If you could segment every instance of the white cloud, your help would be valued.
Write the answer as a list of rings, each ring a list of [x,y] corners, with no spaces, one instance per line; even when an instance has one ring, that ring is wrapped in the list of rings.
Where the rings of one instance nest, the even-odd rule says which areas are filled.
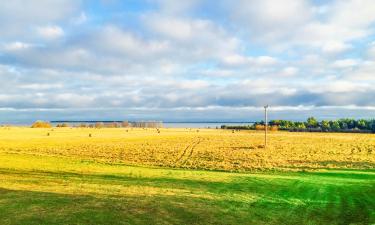
[[[370,0],[331,1],[324,4],[315,3],[305,0],[297,0],[285,1],[269,0],[261,1],[255,0],[251,1],[241,0],[234,4],[230,1],[226,2],[225,6],[229,11],[233,22],[237,27],[241,33],[246,32],[251,41],[255,41],[270,49],[282,51],[295,46],[302,47],[305,51],[309,48],[317,49],[326,54],[340,54],[352,48],[351,41],[365,37],[373,33],[371,26],[375,21],[375,4]]]
[[[374,77],[375,71],[375,61],[364,61],[361,65],[348,73],[345,74],[344,78],[349,81],[356,82],[360,82],[368,84],[374,84],[375,80],[375,75]]]
[[[18,88],[25,89],[38,90],[36,91],[47,90],[53,90],[60,89],[64,87],[64,85],[60,83],[61,84],[47,84],[31,83],[27,83],[29,84],[24,84],[18,85]]]
[[[243,0],[238,0],[234,5],[232,1],[226,1],[225,6],[231,9],[231,17],[242,27],[248,27],[251,39],[261,41],[271,42],[282,38],[289,37],[292,30],[297,29],[308,21],[312,15],[312,9],[308,1],[302,0],[288,0],[284,1],[272,0],[255,0],[251,1]]]
[[[52,1],[46,0],[30,0],[26,1],[18,0],[13,0],[11,1],[2,1],[0,9],[0,27],[2,28],[0,31],[0,36],[9,38],[16,37],[20,38],[22,36],[26,38],[30,37],[30,28],[40,26],[47,23],[50,24],[54,24],[64,20],[70,18],[76,14],[81,4],[82,0],[56,0]],[[24,35],[26,31],[27,35]]]
[[[146,21],[151,28],[158,33],[170,38],[179,40],[183,41],[188,40],[194,38],[194,35],[201,35],[201,33],[197,33],[195,32],[203,31],[210,25],[208,21],[200,20],[194,21],[184,20],[176,18],[167,17],[161,18],[158,16],[154,16],[154,18],[147,17]]]
[[[328,42],[323,44],[322,49],[322,50],[324,53],[333,54],[338,54],[346,51],[352,48],[353,47],[349,44],[347,44],[342,42],[336,41],[331,41],[333,42]]]
[[[184,82],[178,85],[179,88],[183,89],[187,89],[192,90],[197,89],[208,88],[210,86],[209,82],[201,80],[195,80],[188,82]]]
[[[368,45],[367,56],[372,59],[375,59],[375,42],[373,42]]]
[[[203,73],[201,74],[205,76],[216,77],[228,77],[233,76],[235,75],[235,71],[226,69],[206,69],[208,70],[204,70],[200,73]]]
[[[267,66],[274,65],[279,61],[275,58],[270,56],[259,56],[254,59],[256,65]]]
[[[233,66],[261,66],[259,67],[277,65],[278,61],[276,58],[269,56],[248,57],[246,56],[236,54],[231,54],[233,55],[228,55],[224,56],[222,60],[224,64],[224,65]]]
[[[365,29],[372,24],[375,20],[375,3],[371,0],[349,0],[345,1],[335,1],[332,7],[332,12],[333,14],[331,18],[332,23],[336,24],[353,29]]]
[[[236,66],[248,64],[250,60],[247,57],[236,54],[232,54],[234,55],[228,55],[224,57],[223,56],[223,60],[224,64],[232,66]]]
[[[333,62],[332,66],[338,68],[344,68],[357,66],[360,63],[358,59],[343,59],[341,60],[337,60]]]
[[[72,22],[77,25],[79,25],[83,24],[87,22],[88,18],[85,12],[83,11],[82,11],[79,16],[73,19]]]
[[[341,80],[336,80],[334,81],[328,82],[318,87],[314,87],[312,90],[315,92],[320,93],[325,93],[330,92],[337,93],[356,92],[366,92],[372,89],[374,89],[371,85],[363,83]]]
[[[44,38],[49,39],[54,39],[62,37],[64,34],[64,32],[62,28],[58,26],[54,25],[50,25],[52,26],[47,26],[39,27],[36,29],[39,35]]]
[[[159,54],[168,51],[169,46],[168,42],[162,41],[153,41],[143,40],[131,32],[125,31],[116,26],[107,26],[95,33],[93,39],[92,47],[98,46],[102,50],[125,55],[138,56],[151,56],[155,54]]]
[[[174,57],[180,57],[192,60],[200,60],[210,58],[221,58],[237,52],[240,47],[240,43],[239,39],[231,35],[222,27],[210,20],[202,19],[195,19],[183,18],[176,16],[168,16],[157,14],[147,14],[143,16],[143,21],[145,25],[156,37],[167,41],[173,46],[175,54]]]
[[[31,47],[31,45],[27,43],[17,41],[15,42],[4,44],[4,49],[7,51],[16,51],[23,50],[27,49]]]
[[[295,67],[293,67],[289,66],[291,67],[286,67],[282,70],[281,75],[284,76],[292,76],[296,75],[299,71],[299,69]]]

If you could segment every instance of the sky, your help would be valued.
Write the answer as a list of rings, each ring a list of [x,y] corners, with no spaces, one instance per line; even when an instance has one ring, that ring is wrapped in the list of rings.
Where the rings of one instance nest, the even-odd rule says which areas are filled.
[[[168,0],[102,0],[95,1],[73,0],[14,0],[0,2],[0,123],[25,123],[37,120],[140,120],[187,121],[254,121],[262,119],[264,105],[270,105],[270,119],[305,120],[309,115],[322,119],[347,118],[375,118],[375,4],[374,0],[235,0],[188,0],[184,1]]]

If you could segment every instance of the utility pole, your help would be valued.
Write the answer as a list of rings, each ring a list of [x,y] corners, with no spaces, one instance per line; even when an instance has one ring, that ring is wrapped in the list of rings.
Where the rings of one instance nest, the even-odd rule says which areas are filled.
[[[264,139],[265,137],[264,144],[265,149],[267,145],[267,131],[268,127],[267,114],[267,108],[269,107],[267,104],[265,107],[264,105],[265,112],[264,110],[265,122],[265,135]]]

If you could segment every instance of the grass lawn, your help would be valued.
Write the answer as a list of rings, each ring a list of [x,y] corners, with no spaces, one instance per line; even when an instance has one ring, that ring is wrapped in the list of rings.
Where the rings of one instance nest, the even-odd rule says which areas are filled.
[[[0,153],[0,225],[13,224],[375,224],[375,170],[317,170],[313,172],[282,172],[238,173],[128,166],[106,164],[93,161],[75,159],[64,157],[21,154]]]

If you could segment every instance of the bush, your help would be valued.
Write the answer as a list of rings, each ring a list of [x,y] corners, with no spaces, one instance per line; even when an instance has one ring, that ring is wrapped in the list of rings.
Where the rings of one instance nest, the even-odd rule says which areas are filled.
[[[272,125],[274,126],[267,126],[267,130],[270,131],[278,131],[278,126],[276,125]],[[258,124],[256,125],[255,126],[255,130],[259,131],[261,130],[265,130],[265,125]]]
[[[49,122],[41,121],[37,121],[33,123],[31,127],[32,128],[50,128],[52,127],[50,123]]]

